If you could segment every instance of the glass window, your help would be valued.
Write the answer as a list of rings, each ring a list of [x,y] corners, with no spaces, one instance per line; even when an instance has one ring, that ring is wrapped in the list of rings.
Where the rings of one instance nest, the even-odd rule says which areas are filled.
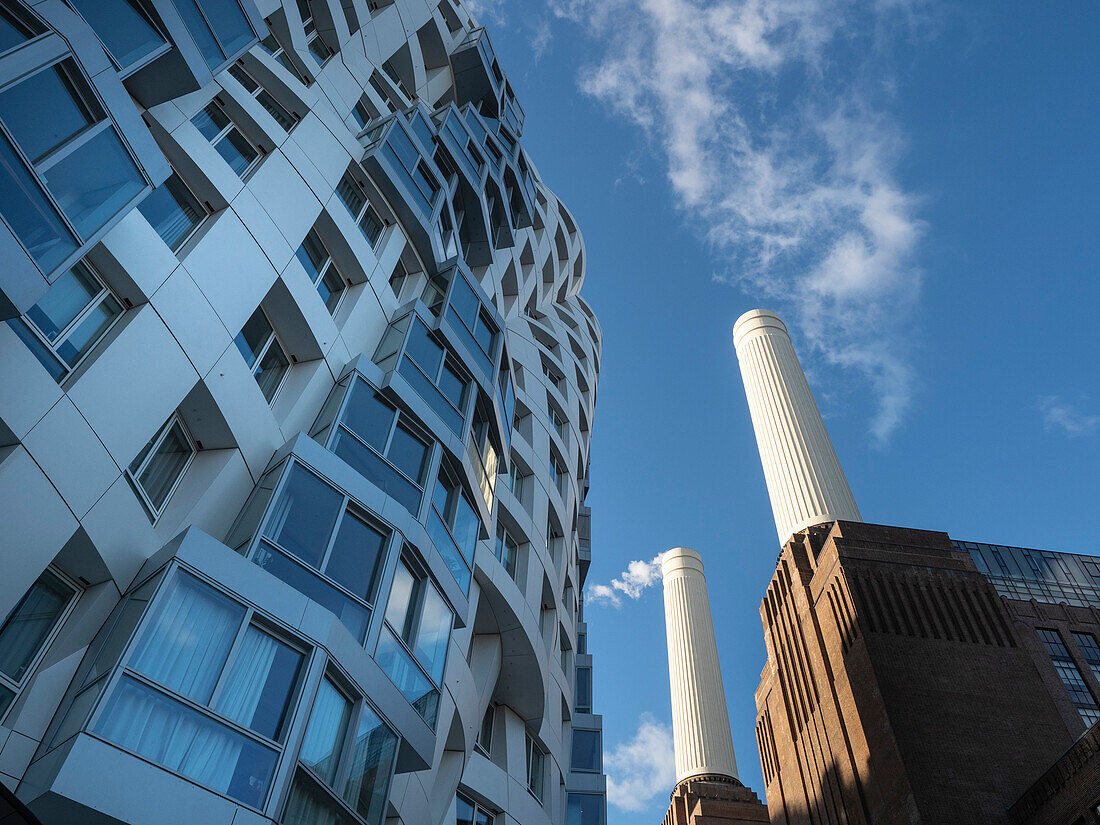
[[[176,252],[184,245],[207,215],[206,210],[174,170],[164,183],[154,189],[138,206],[139,210],[169,248]]]
[[[487,756],[491,755],[492,749],[492,743],[495,713],[496,709],[494,705],[490,704],[486,709],[475,743],[476,747]]]
[[[399,739],[368,704],[349,698],[326,677],[321,682],[299,758],[300,767],[296,775],[282,820],[285,825],[314,825],[319,822],[352,825],[358,822],[348,811],[353,812],[370,825],[380,825],[384,811],[389,783]]]
[[[576,713],[592,713],[592,670],[588,667],[577,667],[576,669],[574,702]]]
[[[515,580],[517,573],[517,565],[519,550],[518,544],[511,536],[503,525],[498,522],[496,534],[496,544],[495,549],[497,558],[505,568],[510,576]]]
[[[270,33],[260,40],[261,47],[274,57],[276,60],[304,85],[309,85],[310,81],[306,78],[298,68],[291,60],[274,35]]]
[[[530,791],[541,804],[543,800],[545,767],[544,762],[545,757],[541,748],[528,733],[526,737],[526,760],[527,786]]]
[[[1075,641],[1085,660],[1089,665],[1095,677],[1100,681],[1100,646],[1097,642],[1096,637],[1088,633],[1079,633],[1075,632],[1073,635]]]
[[[213,144],[215,149],[237,174],[244,179],[260,158],[260,152],[240,131],[221,105],[216,101],[211,101],[203,110],[193,117],[192,121],[201,134]]]
[[[250,610],[191,575],[179,571],[157,596],[153,610],[132,649],[125,667],[93,728],[98,735],[153,762],[254,808],[262,807],[270,786],[288,713],[305,655],[249,622]]]
[[[203,56],[209,68],[214,71],[229,58],[255,40],[255,35],[237,0],[175,0],[175,5],[184,23]]]
[[[7,710],[35,662],[58,626],[67,608],[73,603],[77,590],[48,568],[40,576],[16,605],[0,627],[0,717]]]
[[[165,425],[148,443],[133,461],[127,471],[140,496],[154,518],[162,514],[167,502],[197,451],[191,438],[178,414],[173,414]]]
[[[288,134],[301,119],[288,110],[251,75],[243,67],[239,61],[229,68],[229,72],[264,108]]]
[[[604,825],[606,818],[605,807],[606,803],[604,795],[580,793],[569,793],[567,799],[566,825]]]
[[[1048,629],[1037,629],[1038,634],[1055,668],[1080,715],[1086,726],[1090,727],[1100,719],[1100,707],[1085,681],[1081,673],[1057,631]]]
[[[154,26],[139,4],[133,0],[72,0],[72,4],[93,29],[119,67],[124,70],[141,62],[167,44],[165,38]]]
[[[464,437],[465,409],[470,382],[460,375],[451,358],[445,357],[446,349],[438,343],[420,318],[413,314],[405,346],[406,359],[402,359],[398,369],[400,373],[455,433]]]
[[[388,536],[352,505],[350,500],[300,464],[295,463],[288,472],[281,491],[268,513],[262,539],[252,558],[259,565],[337,615],[359,642],[364,640]]]
[[[41,25],[35,20],[24,13],[19,7],[9,8],[5,5],[0,5],[0,54],[44,32]]]
[[[600,730],[582,729],[573,729],[571,769],[575,771],[592,772],[599,772],[601,768],[601,734]]]
[[[28,310],[22,318],[9,320],[9,324],[56,380],[62,381],[106,333],[123,312],[122,304],[104,284],[95,271],[86,263],[78,262],[73,268],[60,276],[42,299]]]
[[[342,178],[336,189],[337,194],[359,226],[364,236],[372,248],[375,248],[384,228],[384,224],[374,208],[368,201],[361,186],[348,171]]]
[[[456,797],[456,825],[493,825],[494,819],[493,815],[478,804],[459,794]]]
[[[344,281],[336,268],[332,258],[315,229],[311,229],[297,251],[296,256],[317,288],[318,293],[331,314],[335,313],[345,287]]]
[[[404,285],[408,278],[409,273],[403,262],[399,259],[393,271],[390,276],[389,281],[389,286],[395,297],[399,299]]]
[[[265,398],[269,403],[273,400],[289,370],[290,363],[285,351],[274,332],[271,324],[262,308],[257,308],[234,340],[250,368]]]
[[[403,559],[397,566],[385,615],[385,625],[375,657],[379,665],[402,691],[428,724],[434,727],[454,614],[429,577],[417,575]]]

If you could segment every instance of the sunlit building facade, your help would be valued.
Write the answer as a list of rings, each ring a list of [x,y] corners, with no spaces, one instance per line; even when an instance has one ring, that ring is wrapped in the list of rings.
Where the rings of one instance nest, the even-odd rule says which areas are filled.
[[[459,1],[435,0],[0,0],[0,618],[0,778],[21,818],[46,824],[364,825],[605,825],[601,717],[596,715],[581,592],[591,556],[587,466],[602,343],[598,321],[582,298],[585,246],[571,214],[544,184],[522,146],[524,114],[487,34]]]

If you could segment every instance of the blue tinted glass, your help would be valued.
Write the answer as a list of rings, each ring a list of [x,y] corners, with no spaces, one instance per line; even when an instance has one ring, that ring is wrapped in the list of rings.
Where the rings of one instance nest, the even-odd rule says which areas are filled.
[[[600,771],[601,740],[600,730],[574,729],[572,744],[572,756],[571,769],[578,771]]]
[[[473,332],[481,305],[480,301],[463,276],[456,270],[454,274],[454,283],[452,287],[450,302],[458,315],[468,328]]]
[[[333,446],[333,452],[345,461],[365,478],[402,505],[415,517],[418,513],[422,495],[422,491],[405,478],[380,456],[372,450],[365,446],[356,438],[341,430],[338,434]]]
[[[218,104],[211,103],[192,118],[192,122],[203,136],[210,140],[214,139],[230,121]]]
[[[341,522],[325,570],[329,577],[363,599],[371,600],[376,574],[381,560],[386,538],[384,534],[347,512]]]
[[[375,659],[377,663],[429,725],[434,728],[436,722],[439,695],[433,684],[423,673],[405,649],[388,628],[384,626],[375,655]]]
[[[0,54],[42,32],[36,28],[32,30],[31,26],[16,17],[0,6]]]
[[[238,175],[243,175],[257,155],[256,151],[236,129],[233,129],[214,146],[218,152]]]
[[[146,188],[146,183],[113,128],[107,128],[44,173],[45,182],[49,190],[81,236],[87,238],[94,234]]]
[[[321,269],[328,258],[328,254],[315,231],[311,229],[296,252],[296,256],[304,268],[312,281],[316,282],[321,273]]]
[[[82,264],[62,273],[41,300],[27,311],[27,316],[47,339],[53,342],[58,334],[80,314],[102,289]]]
[[[213,69],[221,64],[226,58],[202,14],[195,0],[176,0],[175,5],[183,21],[203,56],[209,68]]]
[[[248,320],[234,341],[249,367],[253,366],[255,361],[267,340],[273,331],[263,311],[258,309]]]
[[[212,28],[226,56],[231,55],[244,48],[255,36],[237,0],[197,0]]]
[[[370,618],[370,610],[319,576],[265,543],[261,543],[253,559],[257,565],[283,581],[311,600],[333,613],[345,626],[356,640],[363,643]]]
[[[468,561],[472,562],[480,523],[479,517],[464,495],[458,494],[454,522],[453,535],[460,549]]]
[[[579,794],[569,793],[566,817],[566,825],[604,825],[605,819],[604,809],[605,801],[603,796],[595,794]]]
[[[167,180],[146,196],[138,206],[139,210],[169,248],[175,252],[202,219],[205,211],[174,171]]]
[[[72,0],[72,3],[90,25],[119,65],[123,68],[133,65],[165,44],[165,40],[136,6],[129,0]]]
[[[462,555],[436,510],[431,507],[427,527],[429,536],[450,571],[464,592],[468,592],[471,574],[469,568]]]
[[[444,364],[438,383],[441,393],[457,408],[461,410],[466,387],[466,382],[456,374],[449,364]]]
[[[394,432],[387,455],[390,461],[410,478],[421,483],[426,468],[429,449],[426,444],[403,427],[399,425]]]
[[[426,326],[417,318],[410,333],[406,347],[406,352],[413,360],[430,378],[434,379],[443,357],[443,348],[431,336]]]
[[[366,442],[380,451],[384,449],[385,443],[397,411],[381,400],[372,387],[362,380],[356,380],[342,420],[344,424]]]
[[[77,93],[73,78],[77,71],[71,61],[67,60],[48,69],[41,71],[0,94],[0,116],[24,154],[34,162],[101,117],[98,112],[93,113],[85,99]]]
[[[48,274],[78,248],[75,240],[15,152],[6,138],[0,133],[0,209],[8,225],[41,269]]]
[[[284,548],[314,567],[319,566],[337,518],[343,505],[343,496],[320,479],[299,465],[294,465],[282,492],[272,511],[265,529],[265,535],[271,538]]]
[[[420,158],[419,152],[403,130],[398,127],[391,130],[388,139],[389,144],[406,170],[411,173],[415,170]]]

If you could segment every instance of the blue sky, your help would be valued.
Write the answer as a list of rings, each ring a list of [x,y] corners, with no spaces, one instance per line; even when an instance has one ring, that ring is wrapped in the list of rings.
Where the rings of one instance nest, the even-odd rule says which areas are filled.
[[[754,736],[754,692],[765,657],[758,608],[779,551],[730,335],[733,322],[744,310],[763,305],[779,311],[788,323],[862,514],[870,521],[945,530],[954,537],[1091,553],[1100,466],[1100,223],[1097,136],[1100,131],[1100,5],[977,0],[951,5],[908,0],[481,0],[479,11],[528,114],[524,142],[546,182],[571,208],[587,241],[588,271],[584,292],[601,319],[605,341],[592,455],[593,562],[588,584],[633,583],[615,604],[591,598],[587,610],[611,795],[609,825],[661,821],[672,782],[669,701],[660,586],[649,562],[670,546],[693,545],[704,557],[742,780],[763,792]]]

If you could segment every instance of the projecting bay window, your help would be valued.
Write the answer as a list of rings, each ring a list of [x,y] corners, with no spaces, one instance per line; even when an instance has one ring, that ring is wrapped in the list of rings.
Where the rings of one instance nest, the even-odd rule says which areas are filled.
[[[334,316],[345,289],[345,282],[336,267],[331,255],[314,228],[309,231],[296,253],[297,258],[316,287],[319,294],[330,314]]]
[[[0,92],[0,214],[43,273],[50,273],[67,260],[84,243],[146,190],[147,184],[112,123],[73,60],[66,58],[27,77],[22,78]]]
[[[357,224],[372,249],[376,249],[385,228],[385,224],[367,198],[363,187],[349,172],[344,174],[336,189],[337,194]]]
[[[592,710],[592,669],[588,667],[576,667],[575,672],[574,708],[577,713],[590,714]]]
[[[0,627],[0,720],[4,716],[26,683],[77,599],[80,590],[58,571],[47,568],[15,606]]]
[[[495,498],[495,490],[499,461],[499,454],[492,440],[489,417],[480,404],[476,404],[467,449],[486,508],[491,512]]]
[[[11,319],[7,322],[57,382],[63,382],[123,314],[123,305],[88,263],[81,261],[57,279],[43,298],[19,318]]]
[[[307,42],[307,48],[319,67],[324,65],[334,52],[319,35],[314,18],[311,0],[297,0],[297,6],[302,20]]]
[[[204,109],[192,118],[192,122],[203,136],[207,138],[222,157],[239,177],[246,178],[259,162],[262,156],[261,152],[239,129],[218,101],[214,99]]]
[[[540,745],[532,738],[531,734],[527,732],[525,746],[527,787],[531,794],[542,804],[544,797],[545,771],[545,755]]]
[[[455,434],[462,438],[464,434],[471,380],[466,377],[458,362],[436,338],[416,313],[411,313],[392,323],[383,336],[372,360],[384,371],[396,370]]]
[[[142,502],[155,521],[163,513],[169,500],[198,451],[197,447],[179,413],[174,413],[135,458],[127,470],[127,476]]]
[[[167,51],[169,47],[167,40],[138,2],[131,0],[70,0],[70,3],[92,28],[111,58],[121,71],[128,73],[134,71]]]
[[[177,571],[156,596],[153,606],[89,728],[92,733],[140,757],[257,810],[265,804],[286,735],[307,652],[274,631],[249,608],[187,572]],[[82,692],[94,698],[102,682],[95,681]],[[83,706],[79,693],[72,707]],[[101,680],[94,670],[88,678]]]
[[[227,61],[257,39],[238,0],[174,0],[174,4],[210,70],[214,73]]]
[[[580,793],[569,793],[567,796],[566,825],[606,825],[606,800],[602,794]]]
[[[335,676],[325,676],[321,681],[299,755],[298,764],[284,814],[280,820],[283,825],[315,825],[319,823],[381,825],[397,751],[398,738],[367,702],[338,684]]]
[[[289,133],[300,120],[298,116],[289,111],[244,68],[240,60],[228,69],[229,74],[236,79],[247,92],[260,103],[263,107],[281,127],[285,131]]]
[[[491,379],[494,371],[499,330],[483,303],[460,270],[456,269],[453,273],[449,300],[446,316],[472,356],[485,375]]]
[[[592,729],[574,728],[572,732],[571,771],[598,773],[602,770],[602,738],[601,731]]]
[[[279,341],[265,312],[261,307],[255,311],[235,338],[234,341],[253,374],[262,393],[269,404],[273,401],[289,370],[290,362],[285,350]]]
[[[433,543],[464,592],[469,592],[474,553],[480,525],[480,518],[464,492],[457,476],[442,466],[432,496],[432,504],[427,523],[427,531]]]
[[[174,252],[178,252],[195,233],[197,229],[208,214],[206,209],[174,170],[164,183],[157,187],[138,205],[138,209],[169,248]]]
[[[403,559],[397,565],[385,614],[385,619],[375,656],[376,661],[430,727],[435,727],[449,641],[454,618],[453,611],[429,576],[416,570],[409,560]]]
[[[372,483],[407,509],[414,518],[418,516],[431,457],[432,441],[408,415],[401,413],[372,386],[362,378],[356,376],[331,433],[325,438],[331,450]],[[319,421],[326,428],[327,423]]]
[[[285,475],[273,505],[268,508],[262,531],[250,554],[255,563],[336,615],[360,644],[365,640],[376,594],[377,585],[391,534],[352,500],[299,463],[293,462]],[[238,544],[231,536],[230,545]]]

